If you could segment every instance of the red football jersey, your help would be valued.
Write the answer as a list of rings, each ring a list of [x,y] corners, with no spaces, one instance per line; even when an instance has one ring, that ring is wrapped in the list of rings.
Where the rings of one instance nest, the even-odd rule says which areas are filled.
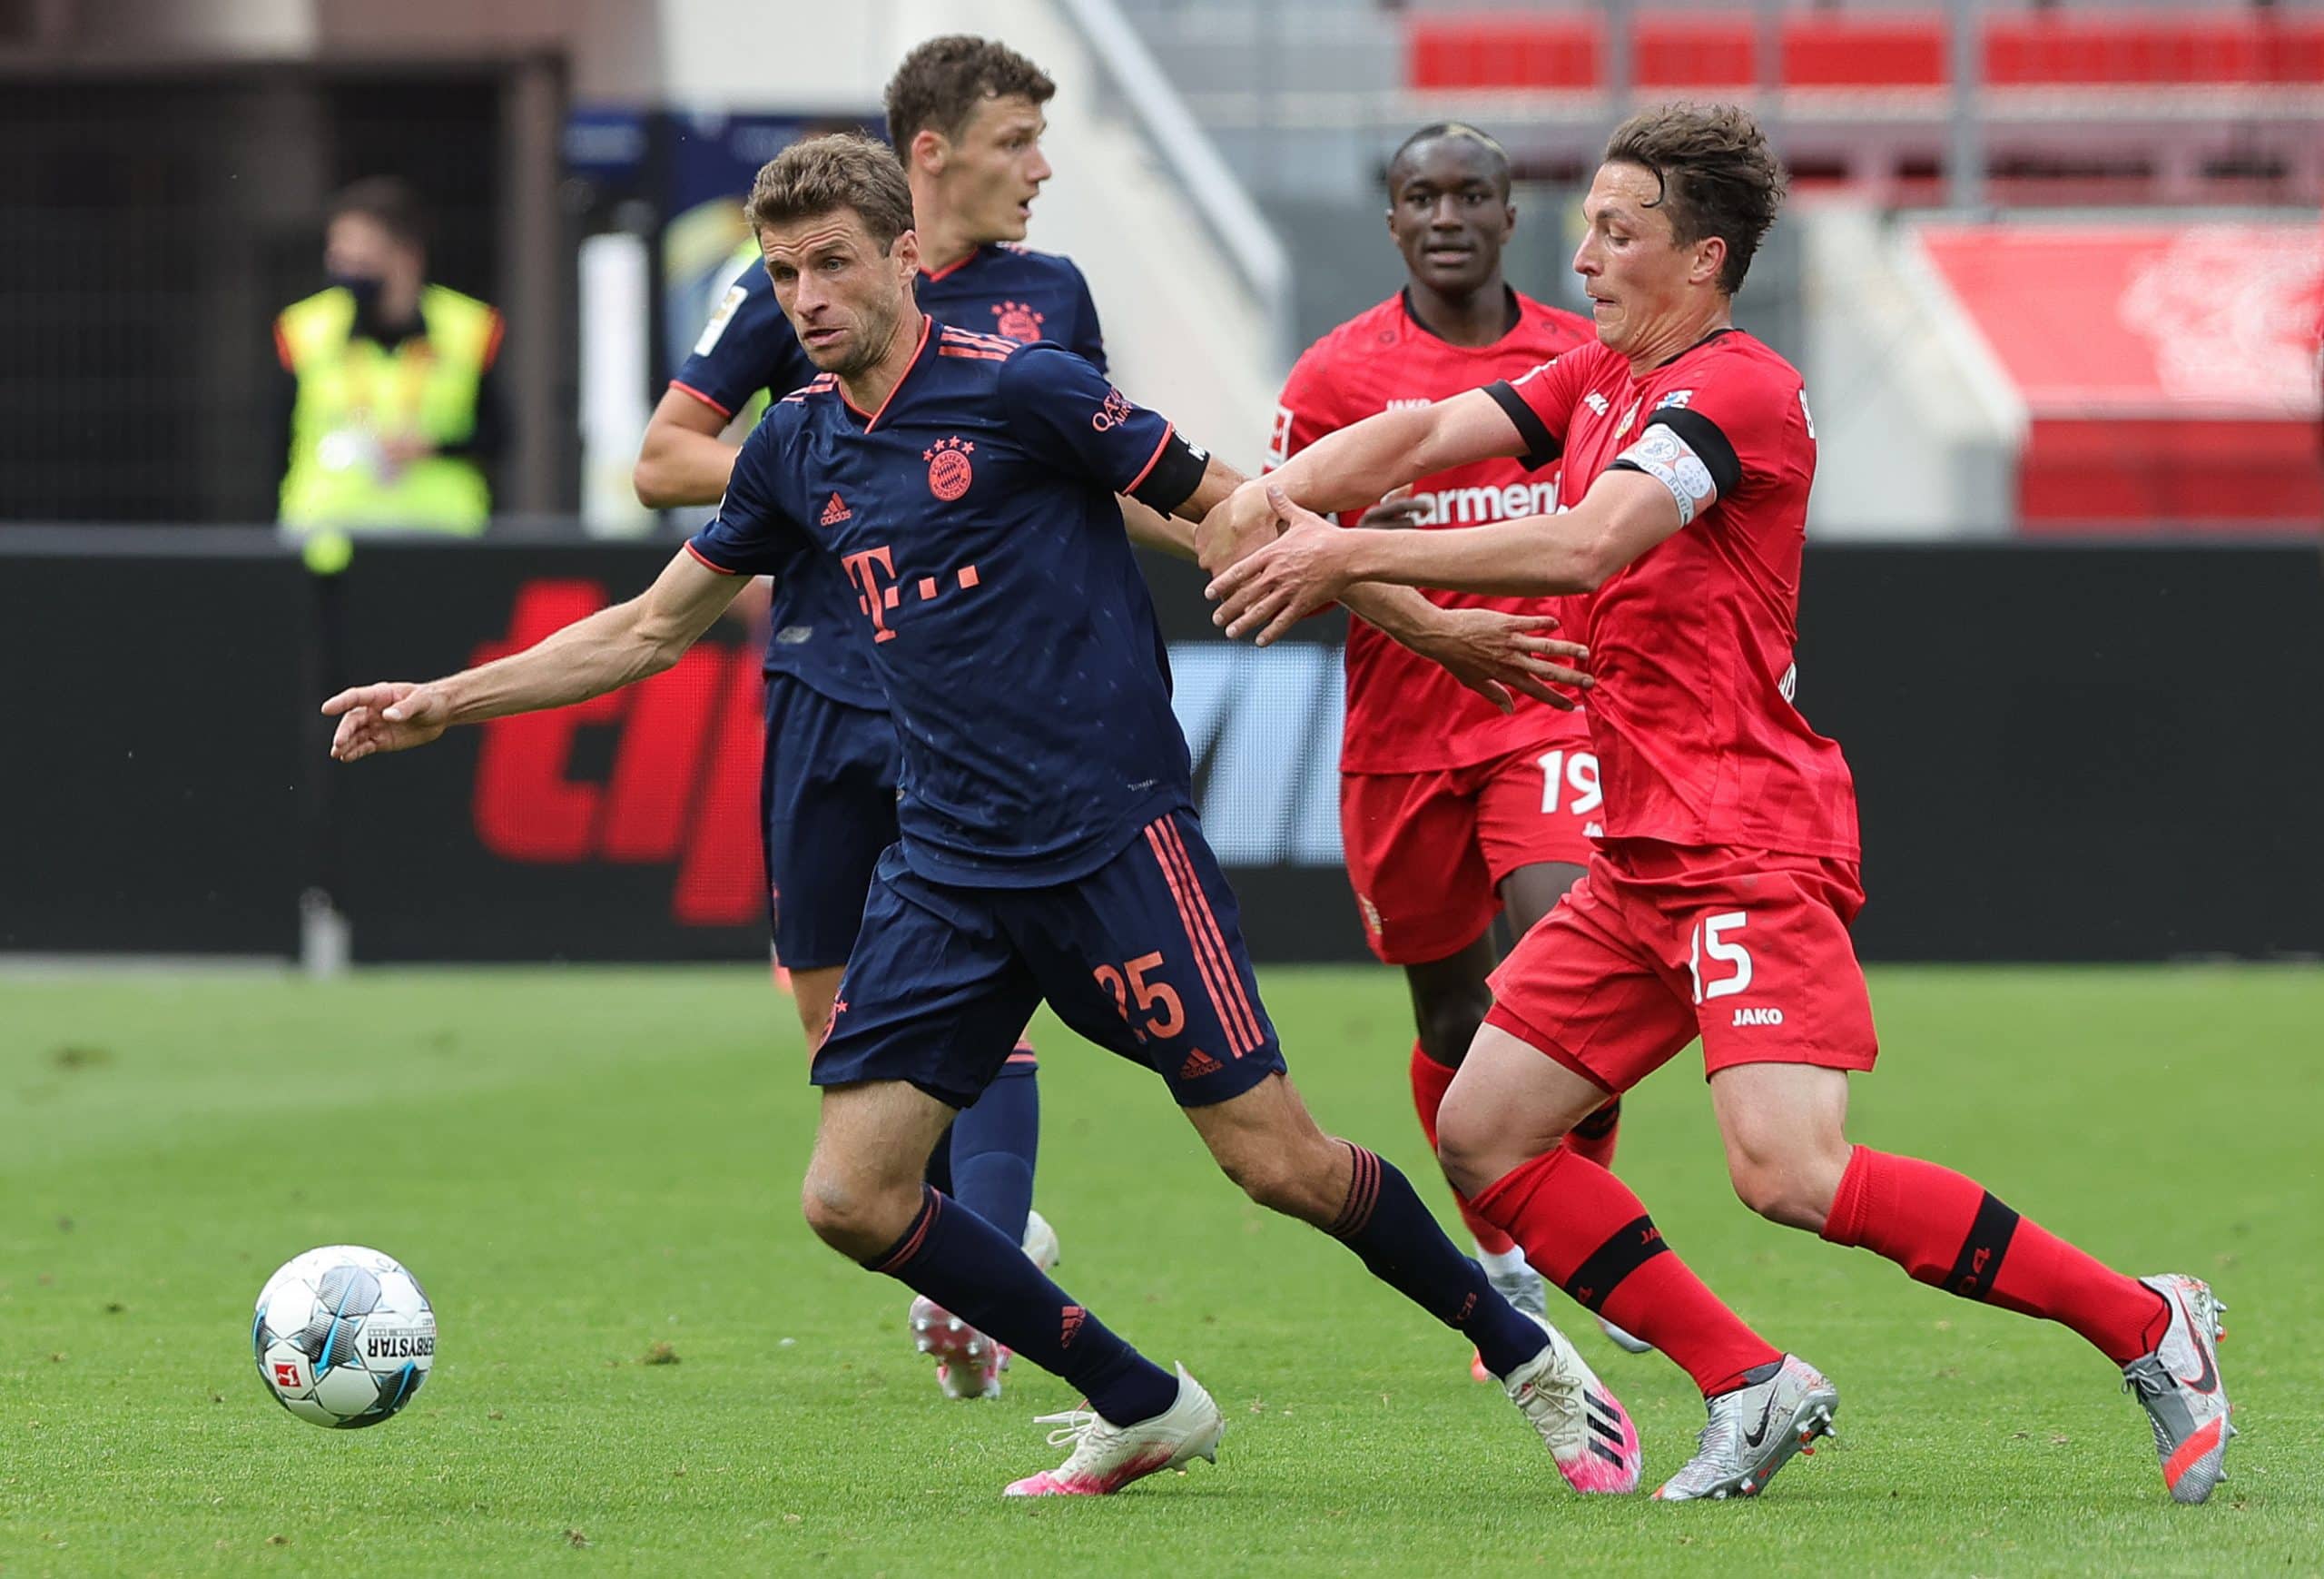
[[[1851,775],[1838,745],[1813,731],[1794,706],[1797,612],[1807,501],[1817,458],[1813,425],[1798,372],[1748,333],[1720,331],[1639,379],[1623,358],[1596,342],[1493,391],[1530,439],[1531,462],[1561,457],[1567,498],[1578,502],[1600,475],[1618,463],[1655,476],[1671,489],[1689,523],[1607,581],[1588,603],[1588,639],[1592,650],[1591,732],[1600,765],[1606,838],[1638,837],[1684,845],[1736,845],[1806,855],[1858,858],[1856,807]]]
[[[1403,292],[1334,329],[1305,352],[1289,374],[1278,408],[1267,461],[1271,469],[1324,436],[1385,410],[1423,405],[1524,372],[1595,338],[1590,321],[1513,293],[1520,317],[1509,333],[1486,347],[1461,347],[1437,337],[1412,317]],[[1450,769],[1488,761],[1531,745],[1586,741],[1589,726],[1580,711],[1566,712],[1520,696],[1514,714],[1503,715],[1443,669],[1359,620],[1352,623],[1345,656],[1347,688],[1341,767],[1351,773],[1407,773]],[[1429,502],[1425,526],[1456,528],[1555,510],[1558,470],[1498,459],[1420,479],[1413,493]],[[1552,635],[1574,640],[1582,617],[1578,598],[1518,599],[1430,590],[1425,595],[1441,607],[1468,607],[1553,615],[1562,622]],[[1341,518],[1354,526],[1363,511]]]

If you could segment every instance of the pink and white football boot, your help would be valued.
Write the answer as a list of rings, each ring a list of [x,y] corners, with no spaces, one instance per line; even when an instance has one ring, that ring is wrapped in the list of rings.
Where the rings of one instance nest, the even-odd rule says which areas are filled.
[[[1010,1350],[924,1297],[916,1297],[910,1308],[909,1322],[917,1349],[938,1359],[937,1378],[944,1395],[956,1400],[998,1398],[1002,1391],[1001,1374],[1009,1367]]]
[[[1585,1494],[1626,1494],[1638,1489],[1642,1467],[1642,1452],[1637,1430],[1628,1413],[1569,1341],[1547,1319],[1533,1317],[1550,1340],[1538,1356],[1501,1380],[1505,1391],[1550,1447],[1560,1473],[1576,1491]]]
[[[1009,1496],[1103,1495],[1159,1471],[1181,1466],[1198,1457],[1213,1463],[1225,1429],[1222,1415],[1207,1392],[1180,1366],[1177,1367],[1178,1391],[1172,1406],[1160,1415],[1126,1426],[1117,1426],[1086,1407],[1037,1417],[1036,1424],[1056,1426],[1047,1439],[1050,1446],[1072,1447],[1063,1466],[1009,1484],[1003,1494]]]

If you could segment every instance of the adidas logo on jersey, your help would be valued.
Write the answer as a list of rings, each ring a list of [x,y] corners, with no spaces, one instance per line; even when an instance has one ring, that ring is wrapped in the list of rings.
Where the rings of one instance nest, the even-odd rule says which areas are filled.
[[[1784,1022],[1784,1013],[1779,1008],[1742,1007],[1734,1010],[1732,1027],[1758,1026],[1781,1026]]]
[[[821,517],[821,526],[829,527],[852,519],[852,512],[835,491],[831,497]]]
[[[1197,1048],[1191,1051],[1179,1071],[1179,1079],[1189,1081],[1216,1072],[1224,1067],[1219,1061]]]
[[[1593,391],[1584,396],[1584,404],[1596,414],[1601,417],[1607,415],[1610,410],[1610,404],[1602,394]]]
[[[1426,398],[1387,399],[1384,410],[1387,411],[1394,411],[1426,409],[1435,402]]]

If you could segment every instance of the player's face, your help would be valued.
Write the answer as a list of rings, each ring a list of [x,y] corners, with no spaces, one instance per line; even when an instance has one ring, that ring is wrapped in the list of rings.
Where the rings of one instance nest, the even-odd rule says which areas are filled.
[[[1590,300],[1598,338],[1610,349],[1626,355],[1656,344],[1674,325],[1699,319],[1708,292],[1714,292],[1724,245],[1712,238],[1681,246],[1661,202],[1663,185],[1654,173],[1634,163],[1610,163],[1600,166],[1583,206],[1585,232],[1572,263]]]
[[[849,380],[874,367],[887,352],[912,306],[911,282],[919,262],[917,238],[911,231],[901,233],[884,255],[854,210],[845,209],[763,229],[760,245],[777,300],[811,360],[819,369]]]
[[[940,176],[940,199],[959,220],[967,236],[980,243],[1021,240],[1026,236],[1032,202],[1053,172],[1039,148],[1047,123],[1040,107],[1020,94],[982,101],[956,140],[940,140],[945,160]]]
[[[1467,295],[1498,280],[1502,250],[1516,222],[1498,163],[1487,149],[1468,139],[1440,138],[1410,149],[1393,169],[1389,227],[1413,281],[1447,295]]]

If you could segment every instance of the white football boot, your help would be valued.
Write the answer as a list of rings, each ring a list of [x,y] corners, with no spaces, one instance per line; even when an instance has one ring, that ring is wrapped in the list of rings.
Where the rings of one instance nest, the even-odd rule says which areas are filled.
[[[1813,1441],[1830,1433],[1838,1400],[1836,1387],[1817,1371],[1795,1357],[1785,1355],[1773,1376],[1707,1400],[1709,1419],[1700,1434],[1697,1454],[1654,1494],[1657,1500],[1673,1501],[1755,1496],[1794,1454],[1813,1452]]]
[[[2204,1502],[2225,1475],[2223,1461],[2228,1441],[2237,1434],[2218,1367],[2215,1345],[2225,1334],[2220,1317],[2226,1308],[2203,1281],[2184,1275],[2163,1274],[2140,1279],[2164,1300],[2170,1310],[2170,1324],[2156,1350],[2123,1367],[2124,1390],[2135,1394],[2150,1416],[2164,1479],[2173,1501],[2192,1504]]]
[[[1022,1245],[1024,1252],[1039,1269],[1046,1273],[1057,1266],[1061,1258],[1059,1238],[1053,1228],[1038,1210],[1029,1210]]]
[[[1087,1407],[1037,1417],[1035,1424],[1056,1426],[1047,1438],[1051,1446],[1071,1446],[1071,1453],[1062,1466],[1009,1484],[1003,1494],[1009,1496],[1107,1495],[1135,1481],[1165,1469],[1180,1467],[1197,1456],[1213,1463],[1225,1429],[1223,1416],[1209,1394],[1180,1366],[1177,1367],[1178,1392],[1171,1407],[1159,1416],[1126,1426],[1114,1425]]]
[[[1502,1379],[1505,1391],[1549,1446],[1561,1474],[1576,1491],[1586,1494],[1626,1494],[1639,1487],[1643,1457],[1638,1433],[1627,1412],[1566,1338],[1547,1319],[1533,1316],[1549,1340],[1540,1355]]]

